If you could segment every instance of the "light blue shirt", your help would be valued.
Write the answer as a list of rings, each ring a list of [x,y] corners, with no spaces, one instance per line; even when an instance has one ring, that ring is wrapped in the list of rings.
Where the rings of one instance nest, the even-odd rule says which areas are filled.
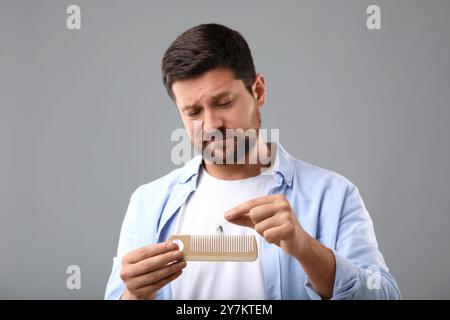
[[[333,299],[400,299],[400,292],[394,278],[389,272],[378,246],[371,219],[356,186],[344,177],[331,171],[317,167],[292,157],[279,145],[273,168],[274,184],[269,194],[283,193],[288,199],[305,231],[333,251],[336,261],[336,268]],[[105,299],[119,299],[126,287],[120,278],[121,257],[128,252],[143,246],[164,241],[172,234],[180,209],[190,194],[196,190],[197,179],[202,160],[200,155],[187,162],[182,168],[175,170],[165,176],[138,188],[131,197],[121,230],[117,254],[113,261],[112,270],[105,293]],[[273,244],[262,241],[261,260],[264,272],[266,295],[269,299],[320,299],[298,261]],[[170,284],[157,291],[157,299],[171,299],[171,288]]]

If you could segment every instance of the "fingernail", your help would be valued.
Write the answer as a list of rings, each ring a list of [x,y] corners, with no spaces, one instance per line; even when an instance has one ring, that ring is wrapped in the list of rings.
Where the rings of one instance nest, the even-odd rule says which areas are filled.
[[[166,247],[168,250],[174,250],[176,249],[176,245],[173,243],[171,242],[167,244]]]
[[[175,251],[177,252],[173,252],[172,255],[174,258],[180,258],[181,256],[181,252],[179,251]]]

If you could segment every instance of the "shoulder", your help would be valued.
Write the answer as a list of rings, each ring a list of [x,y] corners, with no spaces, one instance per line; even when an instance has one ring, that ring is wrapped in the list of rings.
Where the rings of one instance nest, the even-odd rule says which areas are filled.
[[[303,190],[319,191],[324,192],[334,191],[344,195],[356,188],[355,184],[346,177],[341,174],[329,169],[324,168],[293,157],[291,158],[294,168],[294,183],[301,187]]]
[[[152,181],[141,185],[136,188],[131,197],[134,200],[153,198],[156,196],[165,194],[169,195],[175,184],[177,184],[180,178],[183,168],[178,168],[173,170],[167,174]]]
[[[198,170],[201,163],[201,159],[197,156],[189,161],[182,167],[173,170],[167,174],[152,181],[145,184],[141,185],[133,192],[132,197],[134,199],[147,199],[150,197],[154,199],[158,197],[168,197],[173,189],[177,184],[186,182],[191,177],[198,173]]]

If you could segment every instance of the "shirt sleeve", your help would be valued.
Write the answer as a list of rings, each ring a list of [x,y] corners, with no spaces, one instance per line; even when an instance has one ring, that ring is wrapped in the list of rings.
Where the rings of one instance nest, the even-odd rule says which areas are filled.
[[[335,256],[336,264],[335,280],[332,299],[338,300],[347,299],[401,299],[401,294],[393,276],[389,272],[383,257],[379,250],[375,235],[372,221],[367,211],[356,186],[350,185],[347,189],[341,212],[338,229],[335,248],[331,248]],[[306,275],[305,283],[305,287],[308,294],[311,299],[322,299],[316,291]]]
[[[122,256],[133,250],[137,247],[136,232],[136,219],[139,208],[138,193],[139,188],[133,194],[130,199],[127,211],[121,228],[118,248],[117,250],[117,254],[113,259],[113,264],[112,269],[106,288],[104,298],[108,300],[115,300],[119,299],[125,290],[125,286],[120,277],[121,261]]]

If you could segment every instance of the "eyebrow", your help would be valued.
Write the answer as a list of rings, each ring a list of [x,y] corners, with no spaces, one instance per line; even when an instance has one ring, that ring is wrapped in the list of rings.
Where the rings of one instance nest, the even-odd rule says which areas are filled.
[[[223,92],[222,92],[215,94],[211,96],[210,100],[219,100],[219,99],[231,94],[233,93],[230,91],[225,91]],[[197,102],[193,103],[195,104],[190,105],[186,105],[182,107],[181,111],[183,112],[189,109],[195,108],[197,104]]]
[[[225,91],[214,95],[212,95],[211,99],[214,100],[218,100],[223,97],[229,95],[233,93],[230,91]]]

